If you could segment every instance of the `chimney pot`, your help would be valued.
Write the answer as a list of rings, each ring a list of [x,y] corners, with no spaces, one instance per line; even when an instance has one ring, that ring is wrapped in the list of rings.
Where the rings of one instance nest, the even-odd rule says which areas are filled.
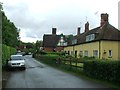
[[[57,29],[56,28],[52,28],[52,34],[55,35],[56,35],[56,31]]]
[[[101,15],[101,19],[100,26],[103,26],[107,21],[108,23],[108,19],[109,15],[106,13],[102,13]]]
[[[85,25],[85,32],[89,31],[89,23],[88,21]]]
[[[77,35],[80,35],[80,29],[82,28],[78,27],[77,30]]]

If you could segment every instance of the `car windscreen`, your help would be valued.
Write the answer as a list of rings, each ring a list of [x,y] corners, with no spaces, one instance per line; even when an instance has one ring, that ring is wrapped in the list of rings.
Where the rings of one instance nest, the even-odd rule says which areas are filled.
[[[21,56],[11,56],[11,60],[22,60],[25,59]]]

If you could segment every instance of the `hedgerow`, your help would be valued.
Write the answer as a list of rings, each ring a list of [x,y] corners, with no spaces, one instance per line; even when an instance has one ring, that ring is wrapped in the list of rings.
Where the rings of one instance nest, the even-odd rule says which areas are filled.
[[[85,74],[88,76],[95,78],[109,81],[120,82],[120,77],[119,79],[120,73],[120,61],[115,61],[111,60],[113,61],[108,60],[104,61],[106,60],[86,60],[84,63],[83,69]]]
[[[10,55],[15,54],[16,50],[15,48],[8,46],[3,44],[2,47],[2,66],[5,66],[7,62],[7,61],[10,57]]]

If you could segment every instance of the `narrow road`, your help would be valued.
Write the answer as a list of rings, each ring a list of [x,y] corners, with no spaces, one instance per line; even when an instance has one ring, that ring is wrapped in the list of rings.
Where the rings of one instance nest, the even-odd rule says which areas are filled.
[[[33,58],[29,56],[25,56],[26,61],[26,65],[27,69],[25,71],[17,70],[11,71],[11,75],[6,85],[6,88],[108,88],[103,85],[96,83],[86,80],[83,79],[79,77],[66,73],[51,67],[39,62],[40,61],[37,61]]]

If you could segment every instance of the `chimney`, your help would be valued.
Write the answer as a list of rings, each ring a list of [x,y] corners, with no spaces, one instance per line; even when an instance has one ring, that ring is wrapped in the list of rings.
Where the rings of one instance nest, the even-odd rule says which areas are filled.
[[[55,35],[56,35],[56,28],[52,28],[52,34]]]
[[[103,26],[107,21],[108,23],[108,19],[109,15],[106,13],[102,13],[101,15],[101,19],[100,26]]]
[[[80,29],[82,28],[78,27],[77,30],[77,35],[80,35]]]
[[[85,25],[85,32],[89,31],[89,24],[88,21]]]

